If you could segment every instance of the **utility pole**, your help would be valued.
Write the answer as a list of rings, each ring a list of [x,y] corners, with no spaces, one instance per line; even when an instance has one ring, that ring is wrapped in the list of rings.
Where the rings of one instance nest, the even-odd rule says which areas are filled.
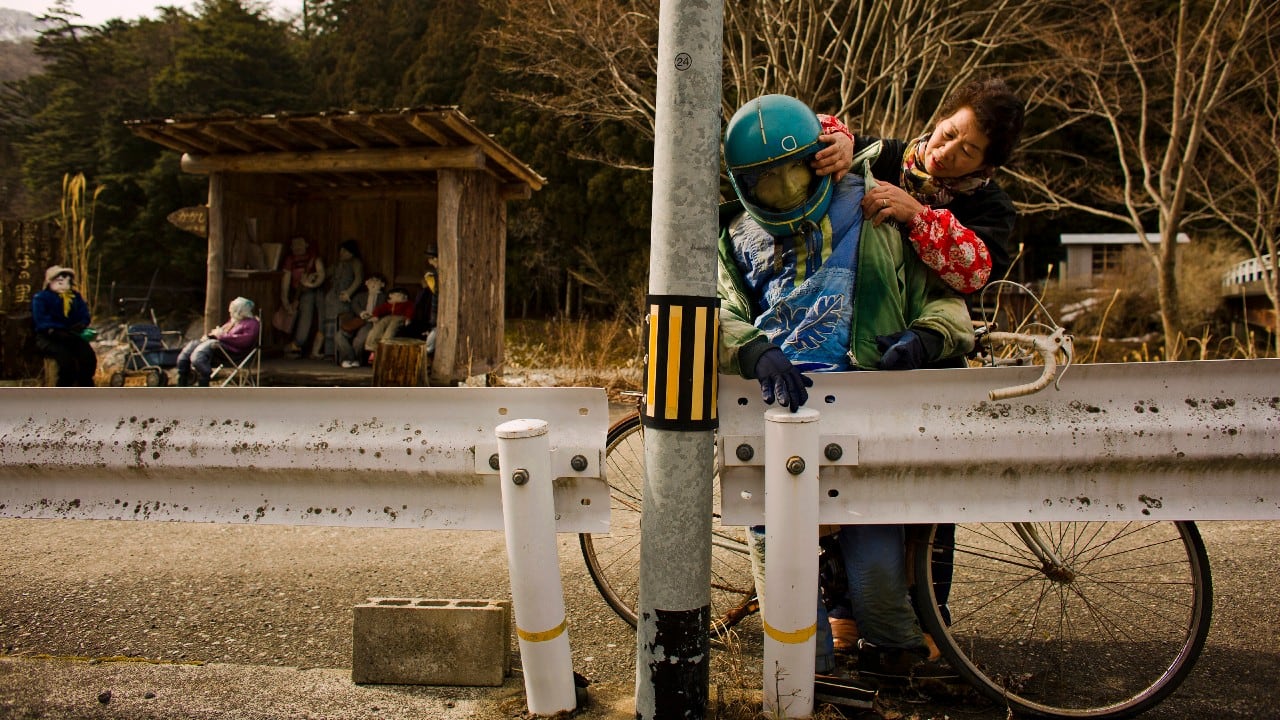
[[[718,327],[715,275],[721,106],[722,4],[676,0],[660,4],[646,378],[645,424],[645,471],[637,640],[636,718],[647,719],[698,719],[706,716],[708,699],[711,531]]]

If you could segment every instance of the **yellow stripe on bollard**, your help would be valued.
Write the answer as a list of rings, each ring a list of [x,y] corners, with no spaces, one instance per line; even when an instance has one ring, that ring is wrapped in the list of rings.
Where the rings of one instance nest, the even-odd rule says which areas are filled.
[[[562,621],[559,625],[551,629],[540,632],[530,632],[518,627],[516,629],[519,639],[530,642],[544,642],[552,640],[556,638],[565,632],[567,628],[567,619]]]
[[[764,630],[768,636],[778,642],[786,644],[798,644],[806,641],[816,633],[816,623],[805,628],[790,632],[780,630],[770,625],[767,621],[763,621]]]

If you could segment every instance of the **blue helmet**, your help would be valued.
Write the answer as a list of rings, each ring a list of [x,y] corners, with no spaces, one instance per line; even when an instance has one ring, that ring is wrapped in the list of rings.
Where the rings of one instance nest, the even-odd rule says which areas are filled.
[[[814,176],[806,200],[798,206],[789,210],[777,211],[757,205],[754,196],[754,187],[761,174],[774,167],[800,159],[807,161],[823,147],[818,137],[821,133],[821,125],[815,113],[803,102],[786,95],[771,94],[759,97],[744,104],[729,121],[724,137],[724,157],[731,183],[748,213],[771,234],[779,236],[795,234],[802,231],[804,224],[817,224],[829,207],[833,189],[830,175]]]

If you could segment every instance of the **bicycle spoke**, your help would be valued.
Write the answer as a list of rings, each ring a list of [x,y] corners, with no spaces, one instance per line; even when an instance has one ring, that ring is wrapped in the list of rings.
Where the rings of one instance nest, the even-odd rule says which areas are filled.
[[[959,671],[992,699],[1039,715],[1099,718],[1125,717],[1146,709],[1173,690],[1190,669],[1208,631],[1211,588],[1203,547],[1192,523],[1152,522],[1081,523],[1062,522],[968,524],[956,526],[954,548],[938,546],[917,557],[916,577],[933,577],[935,554],[950,559],[950,625],[945,625],[937,608],[922,609],[922,618]],[[927,596],[937,589],[930,583]]]

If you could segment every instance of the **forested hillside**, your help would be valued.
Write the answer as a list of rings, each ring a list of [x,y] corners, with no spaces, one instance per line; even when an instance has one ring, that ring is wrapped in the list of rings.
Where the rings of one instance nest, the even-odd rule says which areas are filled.
[[[220,112],[259,113],[454,105],[551,182],[530,200],[509,204],[508,295],[512,314],[612,313],[642,294],[647,260],[658,0],[312,0],[304,17],[277,21],[246,0],[204,0],[193,13],[171,8],[159,17],[86,28],[56,13],[34,45],[42,71],[6,85],[0,103],[5,170],[20,177],[29,195],[0,194],[0,217],[35,217],[56,211],[63,174],[81,172],[104,189],[98,201],[97,232],[104,276],[145,281],[157,266],[170,278],[198,287],[203,283],[204,242],[165,223],[169,211],[204,202],[205,178],[179,173],[177,155],[133,136],[123,127],[126,120]],[[1280,9],[1271,0],[1202,0],[1175,4],[1150,0],[996,2],[979,6],[960,0],[872,3],[799,1],[783,3],[725,3],[725,112],[761,92],[789,92],[847,120],[855,132],[907,138],[926,130],[940,97],[965,78],[995,74],[1007,77],[1029,103],[1029,122],[1019,154],[998,181],[1013,188],[1023,213],[1017,237],[1027,245],[1021,276],[1040,279],[1057,259],[1056,236],[1062,230],[1152,231],[1157,238],[1191,230],[1228,237],[1257,255],[1274,247],[1280,209],[1274,148],[1280,145]],[[1174,293],[1160,302],[1178,302],[1170,263],[1153,248],[1151,258]]]

